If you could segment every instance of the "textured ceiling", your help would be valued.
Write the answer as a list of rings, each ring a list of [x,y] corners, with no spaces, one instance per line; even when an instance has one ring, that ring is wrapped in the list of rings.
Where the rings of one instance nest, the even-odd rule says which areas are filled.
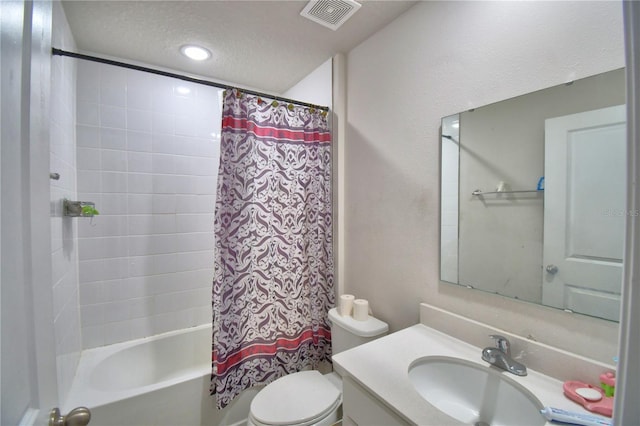
[[[336,53],[347,52],[411,7],[416,1],[364,1],[361,8],[337,31],[330,30],[299,15],[306,1],[103,1],[73,1],[63,1],[65,11],[79,50],[168,68],[275,93],[281,93],[295,84]],[[189,43],[200,44],[214,53],[211,59],[198,63],[189,60],[179,53],[179,46]]]

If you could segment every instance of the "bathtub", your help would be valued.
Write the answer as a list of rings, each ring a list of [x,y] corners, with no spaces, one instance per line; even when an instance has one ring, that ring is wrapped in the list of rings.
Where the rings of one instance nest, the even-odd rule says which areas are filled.
[[[214,398],[209,395],[209,385],[211,369],[211,325],[209,324],[140,339],[83,351],[69,395],[62,408],[65,413],[78,406],[88,406],[92,413],[91,426],[114,425],[165,425],[169,426],[182,425],[237,425],[244,424],[248,415],[250,403],[259,388],[247,390],[223,410],[216,410]]]

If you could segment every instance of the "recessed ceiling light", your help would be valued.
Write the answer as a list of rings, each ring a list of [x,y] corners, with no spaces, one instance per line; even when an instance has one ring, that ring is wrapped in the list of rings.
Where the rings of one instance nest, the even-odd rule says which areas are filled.
[[[200,61],[205,60],[211,57],[211,52],[203,47],[192,45],[183,45],[180,49],[181,53],[187,57],[193,60]]]

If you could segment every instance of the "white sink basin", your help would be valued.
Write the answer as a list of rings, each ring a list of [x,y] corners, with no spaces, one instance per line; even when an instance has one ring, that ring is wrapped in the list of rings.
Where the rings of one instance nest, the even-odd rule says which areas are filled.
[[[543,405],[531,392],[509,377],[507,372],[502,373],[498,370],[457,358],[438,356],[429,356],[415,360],[409,367],[409,379],[421,396],[433,406],[450,416],[466,424],[481,426],[545,425],[546,421],[540,413]]]

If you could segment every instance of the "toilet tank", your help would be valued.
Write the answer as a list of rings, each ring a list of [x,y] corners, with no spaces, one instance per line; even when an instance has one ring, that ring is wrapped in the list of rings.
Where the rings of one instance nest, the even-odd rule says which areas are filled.
[[[336,354],[376,339],[387,334],[388,330],[388,324],[371,316],[365,321],[359,321],[350,316],[341,316],[335,307],[328,312],[330,324],[331,322],[332,354]]]

